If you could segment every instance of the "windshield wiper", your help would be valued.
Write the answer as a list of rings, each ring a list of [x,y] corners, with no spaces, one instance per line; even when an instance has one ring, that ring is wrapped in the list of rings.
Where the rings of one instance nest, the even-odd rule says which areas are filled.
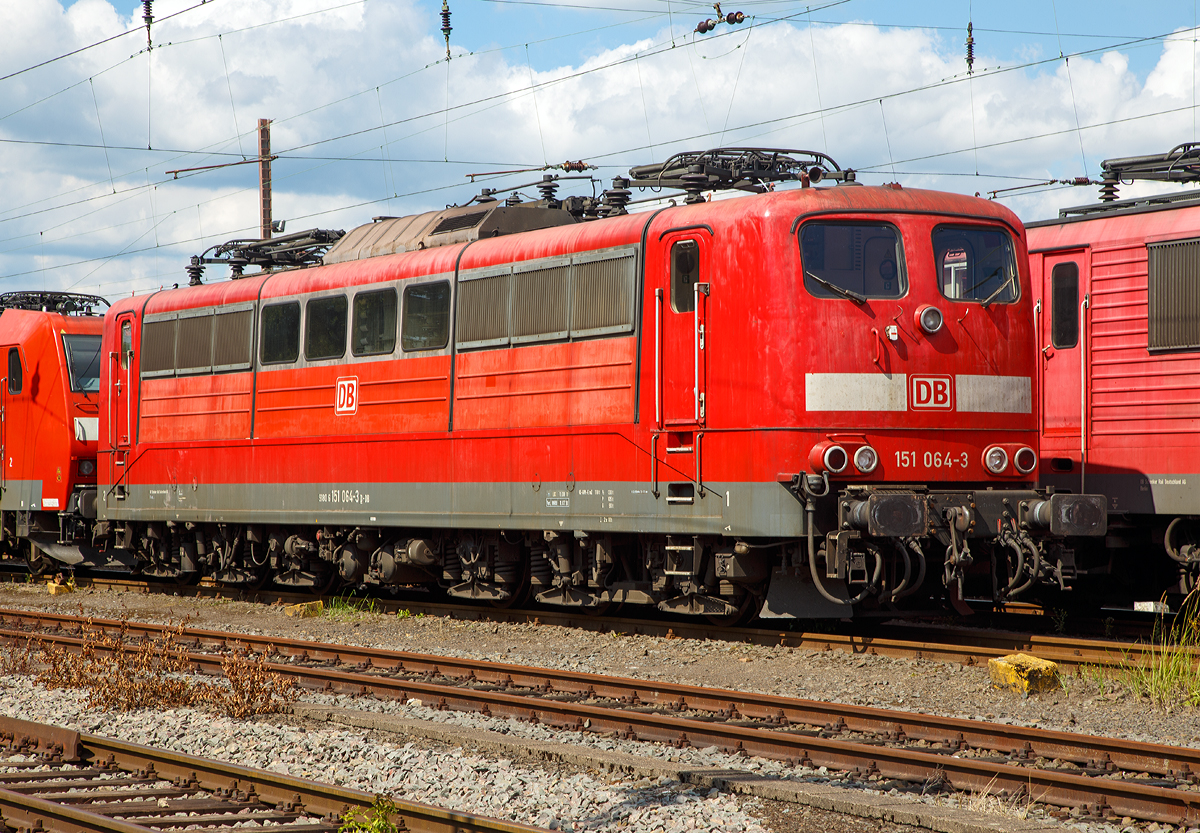
[[[1000,293],[1011,285],[1013,281],[1013,275],[1010,273],[1010,277],[1006,280],[992,293],[982,303],[982,308],[986,310],[992,302]]]
[[[832,292],[850,300],[859,305],[865,303],[866,297],[847,289],[841,287],[816,275],[806,270],[805,269],[804,274]]]

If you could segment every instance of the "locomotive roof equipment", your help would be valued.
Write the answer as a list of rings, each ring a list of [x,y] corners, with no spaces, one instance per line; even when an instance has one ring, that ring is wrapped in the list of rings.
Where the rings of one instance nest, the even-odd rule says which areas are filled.
[[[95,315],[97,310],[102,304],[106,309],[110,303],[102,297],[84,294],[55,291],[19,291],[0,294],[0,309],[17,309],[31,311],[51,312],[67,315]]]

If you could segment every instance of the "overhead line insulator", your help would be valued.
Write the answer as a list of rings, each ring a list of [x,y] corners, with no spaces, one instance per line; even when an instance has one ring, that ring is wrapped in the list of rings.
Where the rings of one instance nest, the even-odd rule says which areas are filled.
[[[966,60],[969,75],[973,74],[974,52],[973,24],[969,21],[967,29],[968,36],[966,42]]]

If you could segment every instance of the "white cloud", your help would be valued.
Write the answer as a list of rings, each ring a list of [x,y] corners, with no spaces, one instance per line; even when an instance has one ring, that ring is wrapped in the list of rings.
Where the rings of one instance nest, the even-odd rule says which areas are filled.
[[[180,280],[187,257],[227,238],[254,235],[258,221],[255,165],[169,179],[166,170],[216,164],[257,154],[256,119],[273,118],[272,148],[298,155],[352,159],[387,157],[393,162],[280,159],[274,164],[276,217],[290,218],[289,231],[313,225],[348,228],[381,213],[409,213],[467,199],[480,188],[465,181],[465,173],[580,158],[600,163],[605,180],[631,166],[678,151],[733,143],[824,149],[843,165],[863,169],[867,183],[899,178],[906,186],[984,193],[1040,178],[1097,175],[1101,158],[1160,151],[1195,136],[1192,40],[1168,40],[1147,79],[1140,81],[1121,52],[1079,57],[1030,68],[965,76],[961,43],[926,30],[853,25],[724,25],[707,37],[655,35],[583,53],[570,63],[529,72],[523,48],[457,55],[447,68],[435,5],[406,0],[373,0],[325,11],[335,0],[248,0],[210,5],[166,19],[195,0],[161,0],[155,4],[154,49],[147,57],[143,31],[0,83],[0,138],[98,145],[101,131],[111,150],[4,144],[0,161],[0,289],[18,288],[28,281],[126,291]],[[0,36],[0,76],[141,25],[140,6],[125,2],[126,17],[106,0],[27,0],[12,7]],[[1006,200],[1027,220],[1053,215],[1059,206],[1092,201],[1095,189],[1047,191]],[[1003,60],[980,52],[975,67],[998,67]],[[146,153],[145,144],[197,153]]]

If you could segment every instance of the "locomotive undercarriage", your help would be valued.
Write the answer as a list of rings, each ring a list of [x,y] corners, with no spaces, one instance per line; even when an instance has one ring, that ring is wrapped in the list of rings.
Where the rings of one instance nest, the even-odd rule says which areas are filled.
[[[780,539],[541,530],[523,531],[370,528],[330,526],[288,527],[252,524],[92,521],[76,513],[6,513],[0,552],[27,560],[32,569],[119,568],[182,583],[206,577],[231,587],[260,588],[269,582],[318,594],[360,586],[388,588],[427,587],[455,598],[504,607],[530,601],[599,614],[626,603],[721,622],[746,621],[758,615],[789,618],[841,617],[872,610],[895,610],[899,605],[925,607],[944,599],[964,613],[967,597],[1006,602],[1048,588],[1067,589],[1079,573],[1071,536],[1103,534],[1103,506],[1093,497],[1034,491],[971,489],[942,492],[916,486],[830,488],[826,479],[806,476],[791,482],[807,530],[800,538]],[[1175,548],[1189,571],[1200,564],[1200,548],[1189,540]],[[1168,540],[1183,540],[1183,529]]]

